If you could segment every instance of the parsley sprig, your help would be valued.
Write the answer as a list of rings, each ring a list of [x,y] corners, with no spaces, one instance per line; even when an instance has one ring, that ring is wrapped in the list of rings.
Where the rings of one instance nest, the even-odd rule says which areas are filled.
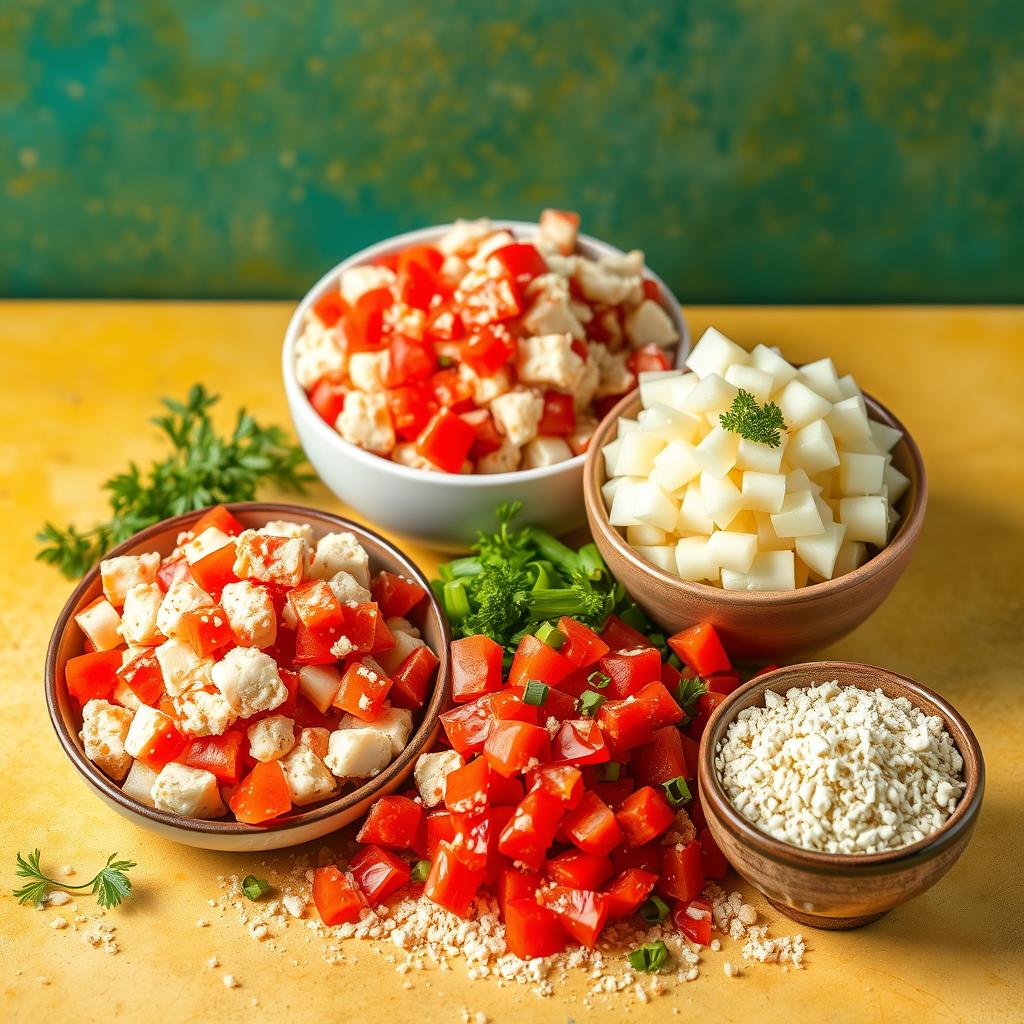
[[[781,443],[781,431],[786,429],[781,409],[773,402],[767,402],[762,409],[750,392],[740,389],[728,412],[721,414],[719,420],[723,429],[738,434],[745,439],[778,448]]]
[[[42,872],[40,866],[40,850],[37,848],[25,858],[18,852],[16,875],[32,880],[13,893],[21,904],[42,902],[52,887],[68,890],[80,890],[91,889],[101,907],[114,908],[131,895],[132,884],[125,873],[136,866],[135,862],[117,859],[117,853],[111,854],[104,867],[89,881],[80,885],[70,885],[51,879]]]
[[[191,388],[185,402],[163,398],[168,413],[152,419],[171,444],[171,453],[145,471],[134,463],[103,485],[109,496],[111,519],[81,531],[72,524],[62,529],[48,522],[36,536],[43,545],[36,558],[57,567],[68,578],[80,576],[112,547],[142,529],[162,519],[223,502],[252,500],[263,482],[300,493],[315,477],[302,469],[306,459],[300,447],[291,443],[285,431],[279,426],[261,426],[244,408],[238,411],[233,431],[226,438],[218,435],[208,411],[220,400],[198,383]]]

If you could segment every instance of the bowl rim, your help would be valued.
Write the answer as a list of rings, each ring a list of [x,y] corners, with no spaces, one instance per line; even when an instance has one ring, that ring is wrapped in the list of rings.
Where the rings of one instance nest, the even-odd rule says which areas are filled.
[[[796,605],[837,594],[868,583],[881,574],[913,544],[922,528],[928,493],[927,476],[920,449],[902,422],[882,403],[866,392],[862,393],[871,418],[900,430],[903,436],[898,444],[905,445],[912,471],[910,475],[912,503],[886,546],[853,571],[829,580],[811,582],[792,591],[747,591],[725,590],[705,583],[687,580],[669,573],[643,558],[610,523],[601,490],[605,473],[602,450],[612,429],[641,399],[639,392],[631,392],[611,409],[595,430],[586,454],[584,473],[584,498],[592,531],[599,532],[611,547],[639,571],[694,598],[712,597],[723,606],[735,608],[743,607]]]
[[[703,808],[746,849],[795,870],[825,875],[851,874],[882,875],[924,863],[968,836],[981,805],[985,784],[985,763],[978,740],[964,717],[942,696],[910,677],[879,666],[857,662],[833,660],[792,664],[755,677],[734,691],[714,711],[702,735],[698,757],[698,781]],[[778,840],[753,825],[736,810],[721,784],[714,766],[715,749],[738,712],[740,702],[751,693],[758,693],[753,707],[768,688],[780,693],[794,687],[801,688],[836,678],[837,673],[851,671],[864,675],[864,685],[846,681],[839,685],[874,690],[883,678],[908,691],[907,699],[926,714],[940,716],[963,759],[965,790],[953,813],[937,830],[912,844],[874,854],[833,854],[810,850]]]
[[[423,244],[436,239],[455,224],[448,222],[411,230],[381,240],[350,255],[325,272],[310,288],[298,303],[287,325],[282,350],[282,371],[287,397],[294,416],[301,416],[312,424],[311,428],[322,440],[367,466],[384,467],[402,479],[421,481],[425,478],[439,486],[463,487],[484,486],[505,487],[513,480],[527,483],[583,467],[586,453],[550,466],[492,474],[429,473],[383,458],[346,441],[315,412],[304,389],[298,382],[295,370],[295,349],[307,311],[341,272],[413,244]],[[661,306],[670,317],[680,336],[676,349],[676,365],[681,366],[691,347],[691,334],[682,306],[664,280],[645,264],[645,274],[658,285]],[[537,222],[506,219],[490,219],[496,230],[508,230],[518,238],[537,232]],[[577,242],[591,248],[599,255],[626,255],[623,251],[607,242],[581,232]]]
[[[380,546],[427,591],[428,606],[439,627],[443,650],[438,653],[439,663],[433,693],[420,722],[403,751],[380,774],[332,800],[268,826],[248,825],[241,822],[184,817],[155,809],[132,798],[85,756],[61,713],[57,698],[57,655],[80,602],[99,577],[99,562],[93,566],[76,586],[58,616],[48,644],[44,668],[44,687],[50,720],[62,748],[85,781],[123,809],[161,825],[201,834],[224,836],[249,836],[301,829],[351,810],[387,787],[434,741],[441,713],[449,699],[451,686],[449,666],[450,631],[446,617],[425,575],[409,557],[376,531],[332,513],[289,502],[224,502],[229,511],[265,515],[268,521],[284,513],[354,533],[361,542],[364,538]],[[204,514],[203,509],[164,519],[144,529],[113,548],[103,558],[129,553],[153,536],[188,528]]]

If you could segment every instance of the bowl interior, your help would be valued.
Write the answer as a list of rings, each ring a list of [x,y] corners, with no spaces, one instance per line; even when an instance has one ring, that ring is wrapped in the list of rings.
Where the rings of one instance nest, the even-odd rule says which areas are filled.
[[[182,818],[149,807],[131,798],[86,757],[80,736],[81,711],[63,684],[66,660],[83,652],[83,635],[74,620],[75,614],[103,593],[98,568],[94,567],[82,580],[63,609],[52,634],[46,662],[45,685],[50,717],[61,744],[85,780],[118,805],[161,825],[228,836],[304,827],[353,808],[406,773],[417,756],[433,741],[448,692],[448,625],[426,578],[416,565],[383,538],[367,528],[337,516],[296,505],[273,503],[237,503],[226,506],[245,526],[257,529],[273,519],[310,524],[317,538],[331,532],[346,531],[353,533],[369,555],[371,571],[388,570],[416,580],[426,589],[428,597],[409,616],[420,629],[424,640],[440,658],[433,693],[405,749],[382,773],[357,788],[348,790],[334,799],[281,819],[268,826],[249,826],[235,821]],[[110,556],[156,550],[163,555],[174,549],[176,536],[201,517],[201,511],[166,520],[140,532],[110,552]]]

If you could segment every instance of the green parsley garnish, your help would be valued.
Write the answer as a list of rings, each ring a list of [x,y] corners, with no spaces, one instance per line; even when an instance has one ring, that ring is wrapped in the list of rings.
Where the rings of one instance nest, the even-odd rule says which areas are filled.
[[[692,719],[694,706],[698,698],[707,692],[705,681],[699,677],[684,677],[678,683],[676,698],[677,702],[686,716],[685,722]]]
[[[738,434],[745,439],[778,448],[781,443],[781,431],[786,429],[781,409],[773,402],[766,403],[763,408],[759,407],[755,398],[750,392],[740,389],[728,412],[721,414],[719,420],[723,429]]]
[[[621,775],[622,765],[614,761],[609,761],[599,767],[599,775],[600,781],[611,782],[618,781]]]
[[[547,698],[549,690],[549,686],[535,679],[530,679],[525,687],[522,699],[527,705],[540,706],[544,704]]]
[[[678,776],[669,780],[662,784],[663,788],[670,803],[674,807],[679,807],[692,799],[692,795],[688,787],[685,777]]]
[[[579,704],[580,714],[586,717],[594,717],[600,707],[605,701],[605,697],[593,691],[585,691],[579,699]]]
[[[662,921],[669,915],[669,908],[667,904],[656,895],[651,895],[641,906],[639,910],[640,917],[647,923],[652,925]]]
[[[45,898],[51,887],[67,890],[80,890],[91,889],[101,907],[108,908],[116,907],[131,894],[132,884],[125,873],[136,866],[135,862],[124,860],[116,860],[117,854],[111,854],[104,867],[89,881],[80,885],[70,885],[52,879],[43,874],[40,868],[40,850],[36,849],[25,858],[18,852],[16,875],[34,880],[12,893],[22,905],[31,902],[38,904]]]
[[[662,939],[643,945],[629,953],[627,958],[630,964],[635,970],[646,973],[656,973],[665,965],[669,957],[669,950]]]
[[[601,671],[595,670],[588,675],[587,680],[588,685],[596,689],[604,689],[610,684],[611,680],[609,676]]]
[[[243,409],[239,411],[231,436],[223,437],[217,434],[208,411],[220,399],[197,384],[192,387],[185,402],[163,398],[168,414],[152,419],[170,442],[171,453],[144,472],[135,464],[103,484],[109,496],[110,519],[84,531],[70,525],[63,530],[48,521],[36,537],[43,545],[36,558],[57,567],[67,578],[79,577],[114,546],[158,520],[225,502],[246,501],[255,498],[258,486],[265,482],[280,488],[301,492],[315,477],[301,469],[306,460],[301,448],[291,443],[282,427],[262,427]]]
[[[431,861],[424,859],[416,862],[412,867],[410,873],[410,880],[417,883],[421,883],[425,882],[431,869]]]
[[[251,901],[257,901],[269,892],[271,887],[267,880],[258,878],[250,874],[243,879],[242,886],[242,893]]]

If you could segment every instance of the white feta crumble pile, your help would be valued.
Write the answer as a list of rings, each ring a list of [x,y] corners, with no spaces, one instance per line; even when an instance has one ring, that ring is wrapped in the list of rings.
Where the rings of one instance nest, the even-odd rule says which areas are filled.
[[[909,845],[936,831],[949,818],[964,790],[962,758],[940,717],[927,715],[908,700],[832,681],[790,690],[783,696],[767,690],[765,707],[750,707],[739,713],[716,750],[715,767],[729,800],[750,822],[778,840],[822,853],[869,854]]]

